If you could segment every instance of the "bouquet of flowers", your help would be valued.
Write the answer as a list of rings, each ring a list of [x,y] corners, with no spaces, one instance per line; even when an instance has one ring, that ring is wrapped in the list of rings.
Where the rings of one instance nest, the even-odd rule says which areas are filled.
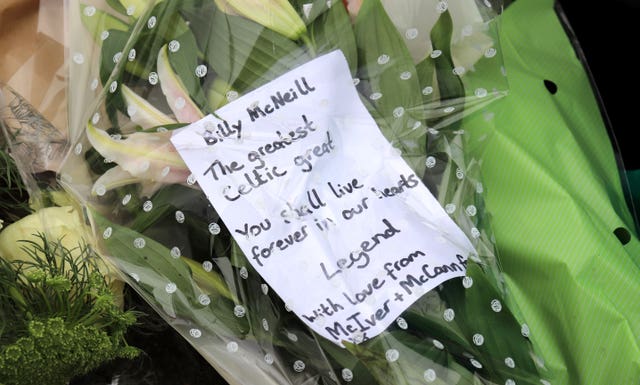
[[[228,382],[242,384],[416,384],[546,384],[550,376],[528,338],[530,332],[510,299],[502,280],[478,174],[483,144],[491,134],[464,126],[464,117],[507,94],[506,74],[500,60],[497,22],[501,5],[495,2],[453,1],[199,0],[168,1],[109,0],[70,2],[69,15],[74,41],[70,43],[70,118],[68,151],[56,172],[58,182],[82,216],[92,248],[122,274],[122,278],[199,351]]]
[[[63,199],[62,193],[47,189],[46,170],[56,163],[55,156],[50,157],[40,149],[55,146],[60,133],[29,106],[24,99],[9,87],[1,87],[0,95],[8,106],[0,111],[0,122],[13,143],[11,154],[5,151],[5,138],[1,139],[0,160],[0,194],[2,198],[0,206],[0,382],[7,385],[34,384],[67,385],[70,379],[94,369],[105,363],[119,358],[128,359],[136,357],[140,350],[127,345],[124,337],[128,328],[136,322],[137,312],[123,308],[123,283],[83,239],[83,225],[76,209]],[[13,158],[23,159],[26,154],[32,155],[30,167],[22,166],[22,174]],[[32,174],[23,180],[27,170]]]

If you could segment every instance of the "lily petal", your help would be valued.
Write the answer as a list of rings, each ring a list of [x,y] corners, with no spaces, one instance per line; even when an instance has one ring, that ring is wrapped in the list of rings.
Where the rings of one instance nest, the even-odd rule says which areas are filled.
[[[164,45],[159,51],[157,61],[157,71],[162,91],[166,98],[169,105],[178,121],[185,123],[191,123],[201,119],[205,116],[204,115],[190,97],[184,85],[172,68],[168,56],[168,46]]]
[[[272,0],[268,1],[256,0],[214,0],[219,9],[228,14],[237,14],[260,24],[295,41],[307,32],[306,25],[291,4],[286,0]]]
[[[352,19],[353,20],[355,20],[355,18],[359,12],[360,9],[362,5],[363,0],[344,0],[343,2],[346,7],[348,12]]]
[[[94,184],[91,191],[92,195],[96,195],[105,193],[110,190],[127,185],[139,183],[141,186],[140,196],[151,196],[165,184],[153,181],[134,176],[124,170],[119,166],[115,166],[103,174]]]
[[[160,126],[173,124],[177,122],[156,108],[147,101],[138,95],[125,85],[121,85],[121,92],[127,105],[127,111],[132,121],[144,129]]]
[[[144,180],[167,183],[184,183],[190,172],[170,141],[171,131],[161,132],[139,132],[128,135],[126,139],[115,139],[105,132],[88,123],[86,132],[88,139],[96,151],[106,158],[118,164],[122,170],[133,176]],[[125,174],[118,174],[126,178],[130,178]],[[112,178],[113,174],[107,177]],[[120,172],[119,170],[112,173]]]
[[[132,175],[119,166],[116,166],[108,170],[97,179],[94,184],[91,191],[92,195],[100,195],[107,191],[123,186],[140,182],[141,178]]]

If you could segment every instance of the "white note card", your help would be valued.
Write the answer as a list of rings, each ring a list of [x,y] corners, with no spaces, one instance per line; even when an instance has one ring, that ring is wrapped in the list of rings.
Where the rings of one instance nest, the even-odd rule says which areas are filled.
[[[467,258],[475,253],[473,246],[395,149],[388,142],[359,98],[342,51],[334,51],[311,61],[224,106],[215,113],[175,132],[171,140],[210,201],[253,266],[298,317],[316,332],[339,345],[344,341],[359,343],[380,334],[405,310],[425,293],[447,280],[465,275]]]

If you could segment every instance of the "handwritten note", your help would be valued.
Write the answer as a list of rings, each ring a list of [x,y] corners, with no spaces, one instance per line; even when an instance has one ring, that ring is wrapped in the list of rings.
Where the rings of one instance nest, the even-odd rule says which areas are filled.
[[[171,140],[209,199],[254,267],[297,315],[316,332],[339,345],[345,340],[358,343],[378,335],[422,295],[448,279],[465,275],[466,260],[474,251],[470,242],[382,134],[358,96],[345,59],[339,50],[311,61],[221,108],[216,113],[175,132]]]

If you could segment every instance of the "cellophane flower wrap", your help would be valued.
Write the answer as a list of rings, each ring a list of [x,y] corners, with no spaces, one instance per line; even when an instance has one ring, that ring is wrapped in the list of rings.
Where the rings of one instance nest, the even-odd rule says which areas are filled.
[[[483,113],[484,106],[507,95],[508,85],[500,54],[498,22],[501,4],[495,1],[367,0],[359,2],[325,1],[186,0],[182,1],[69,1],[69,145],[56,177],[90,226],[93,249],[119,269],[124,279],[172,326],[192,344],[230,384],[541,384],[550,380],[543,361],[529,339],[529,329],[510,300],[501,275],[489,221],[482,202],[483,189],[479,173],[482,149],[491,134],[465,126],[465,115]],[[403,249],[414,242],[462,251],[454,262],[439,263],[428,249]],[[394,183],[383,187],[372,182],[394,165],[410,172],[395,174]],[[325,289],[339,292],[303,313],[304,298],[314,301]],[[426,186],[436,207],[420,213],[425,198],[409,195]],[[312,269],[323,274],[327,285],[300,285]],[[180,135],[202,135],[199,146],[177,145]],[[195,172],[192,162],[209,163],[208,173]],[[309,102],[324,89],[333,96]],[[393,207],[381,223],[374,214]],[[223,191],[204,188],[205,177]],[[290,235],[276,240],[268,236],[279,231]],[[244,164],[218,154],[236,154]],[[234,221],[254,217],[244,228]],[[439,228],[440,223],[454,224],[451,231]],[[394,246],[401,234],[414,234]],[[369,239],[352,235],[370,231]],[[335,175],[348,175],[350,179],[330,179]],[[375,265],[381,257],[390,262]],[[188,151],[204,151],[191,157]]]

